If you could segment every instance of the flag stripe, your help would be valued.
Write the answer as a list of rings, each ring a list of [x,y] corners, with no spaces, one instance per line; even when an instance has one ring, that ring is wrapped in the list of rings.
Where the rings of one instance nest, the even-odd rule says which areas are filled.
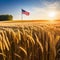
[[[22,14],[24,14],[28,16],[29,16],[30,13],[22,9]]]

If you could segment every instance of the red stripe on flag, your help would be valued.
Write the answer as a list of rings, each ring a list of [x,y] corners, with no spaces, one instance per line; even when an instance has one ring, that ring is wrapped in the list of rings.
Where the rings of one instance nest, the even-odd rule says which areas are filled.
[[[28,16],[29,14],[29,12],[22,12],[22,14],[24,14]]]
[[[24,10],[22,10],[22,14],[24,14],[28,16],[30,15],[30,13]]]

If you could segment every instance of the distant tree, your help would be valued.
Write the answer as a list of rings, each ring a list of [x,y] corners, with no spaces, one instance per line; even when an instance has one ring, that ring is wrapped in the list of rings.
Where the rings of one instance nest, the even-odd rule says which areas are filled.
[[[13,20],[13,16],[11,15],[0,15],[0,21],[8,21]]]

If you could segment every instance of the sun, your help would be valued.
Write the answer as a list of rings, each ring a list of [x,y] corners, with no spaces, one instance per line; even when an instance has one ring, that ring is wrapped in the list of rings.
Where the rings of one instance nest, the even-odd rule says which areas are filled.
[[[56,16],[56,12],[55,11],[52,11],[48,12],[49,21],[50,20],[54,20]]]

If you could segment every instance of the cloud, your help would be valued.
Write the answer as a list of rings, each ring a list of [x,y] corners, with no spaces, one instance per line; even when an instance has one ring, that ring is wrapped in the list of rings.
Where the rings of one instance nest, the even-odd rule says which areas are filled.
[[[56,16],[55,19],[60,19],[60,1],[57,1],[53,3],[46,2],[45,4],[47,12],[48,11],[51,11],[49,10],[54,11],[56,12]]]
[[[60,2],[55,2],[53,3],[49,2],[45,2],[44,5],[49,9],[58,9],[59,11],[60,7],[58,6],[60,6]]]
[[[60,2],[48,3],[50,2],[46,2],[42,4],[46,5],[42,8],[38,7],[34,7],[32,13],[31,11],[31,16],[30,14],[29,19],[44,19],[42,20],[46,19],[44,20],[49,19],[51,18],[48,17],[48,13],[51,11],[54,11],[56,13],[56,17],[53,18],[56,19],[60,19],[59,15],[60,17],[60,9],[59,5],[60,7]],[[27,19],[27,18],[26,17],[26,19]]]

